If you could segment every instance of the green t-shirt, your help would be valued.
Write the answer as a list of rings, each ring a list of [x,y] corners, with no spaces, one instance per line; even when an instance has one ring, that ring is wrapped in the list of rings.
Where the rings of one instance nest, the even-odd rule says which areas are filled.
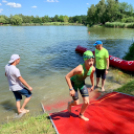
[[[109,54],[107,50],[108,49],[103,48],[102,50],[95,49],[95,53],[96,67],[98,69],[106,69],[107,68],[107,64],[106,59],[109,58]]]

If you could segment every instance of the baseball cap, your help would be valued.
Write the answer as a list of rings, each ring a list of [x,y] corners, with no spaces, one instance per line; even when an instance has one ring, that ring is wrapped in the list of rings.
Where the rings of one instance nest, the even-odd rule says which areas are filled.
[[[84,61],[88,60],[89,59],[94,58],[94,56],[92,52],[93,51],[88,50],[84,52],[83,57]]]
[[[21,57],[17,54],[12,54],[14,55],[11,55],[9,63],[12,63]]]
[[[102,41],[96,41],[94,45],[93,43],[94,46],[98,45],[103,44]]]

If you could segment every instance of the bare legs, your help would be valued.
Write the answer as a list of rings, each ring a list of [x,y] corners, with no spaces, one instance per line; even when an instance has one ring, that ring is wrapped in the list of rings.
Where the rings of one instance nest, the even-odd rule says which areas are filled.
[[[18,113],[22,113],[20,112],[26,109],[24,109],[27,104],[31,98],[32,97],[29,97],[25,99],[23,104],[21,108],[20,107],[20,101],[18,101],[17,100],[16,105],[18,112]]]
[[[104,87],[105,83],[105,79],[102,79],[102,91],[105,91]],[[100,79],[100,78],[97,77],[97,81],[96,79],[97,83],[96,81],[96,87],[98,87]]]
[[[89,119],[88,118],[84,116],[84,113],[87,108],[89,104],[89,97],[83,97],[83,104],[81,108],[81,110],[79,116],[79,117],[85,121],[89,121]],[[71,106],[74,106],[79,104],[79,100],[75,100],[74,102],[74,100],[68,103],[68,111],[71,112]]]

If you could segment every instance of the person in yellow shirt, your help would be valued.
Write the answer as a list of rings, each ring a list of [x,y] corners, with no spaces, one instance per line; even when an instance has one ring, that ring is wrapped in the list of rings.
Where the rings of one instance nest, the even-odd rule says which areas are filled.
[[[104,84],[105,86],[106,75],[108,74],[109,68],[109,55],[108,50],[103,47],[103,43],[100,41],[96,41],[94,45],[96,49],[95,50],[95,57],[96,71],[96,78],[97,76],[96,82],[96,86],[98,89],[99,80],[100,82],[100,76],[102,79],[102,91],[105,91]]]

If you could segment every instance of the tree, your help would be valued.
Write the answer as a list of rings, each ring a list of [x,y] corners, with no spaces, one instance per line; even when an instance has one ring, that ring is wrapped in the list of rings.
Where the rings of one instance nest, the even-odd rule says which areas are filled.
[[[54,22],[58,22],[59,18],[58,14],[57,16],[56,14],[54,17]]]
[[[91,26],[97,22],[97,20],[96,13],[97,9],[94,5],[93,3],[89,9],[88,8],[87,19],[87,23]]]
[[[65,15],[63,18],[64,22],[68,22],[69,18],[69,17]]]
[[[42,22],[45,23],[49,22],[50,20],[48,15],[44,15],[46,16],[42,17]]]
[[[11,22],[11,24],[17,25],[21,25],[23,21],[21,17],[19,15],[16,15],[12,16],[10,20]]]
[[[1,23],[5,24],[6,22],[5,18],[2,16],[0,16],[0,23]]]

